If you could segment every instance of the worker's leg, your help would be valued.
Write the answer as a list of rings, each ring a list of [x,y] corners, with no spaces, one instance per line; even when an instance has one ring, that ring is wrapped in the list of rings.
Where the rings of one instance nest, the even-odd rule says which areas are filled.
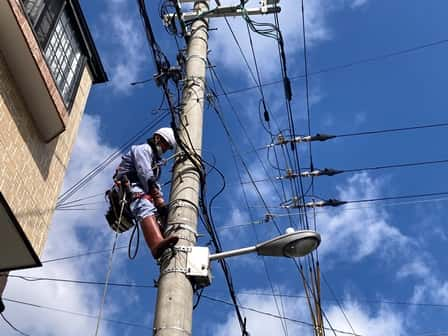
[[[178,237],[172,236],[165,238],[162,236],[159,225],[156,220],[155,215],[143,218],[140,222],[144,237],[147,244],[150,249],[153,256],[156,259],[160,258],[162,254],[166,249],[174,246],[178,241]]]
[[[166,238],[163,237],[158,223],[157,222],[155,217],[156,209],[150,201],[144,198],[135,198],[130,205],[132,212],[140,224],[146,242],[154,258],[157,259],[160,257],[164,250],[175,245],[178,241],[178,237],[171,236]],[[136,188],[133,188],[132,192],[136,192]]]

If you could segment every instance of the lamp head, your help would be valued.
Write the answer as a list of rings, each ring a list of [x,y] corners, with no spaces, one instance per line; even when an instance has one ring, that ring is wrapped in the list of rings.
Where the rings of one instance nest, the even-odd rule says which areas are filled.
[[[310,230],[292,231],[288,229],[286,234],[274,238],[268,241],[261,243],[256,246],[256,250],[259,255],[270,256],[300,257],[304,256],[310,253],[318,247],[321,241],[319,233]]]

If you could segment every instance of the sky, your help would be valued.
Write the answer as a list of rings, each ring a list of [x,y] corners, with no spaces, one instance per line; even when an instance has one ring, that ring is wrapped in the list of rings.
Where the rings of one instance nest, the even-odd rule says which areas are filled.
[[[447,121],[448,51],[445,14],[448,4],[444,1],[307,0],[304,4],[309,82],[309,119],[307,109],[300,1],[281,1],[279,20],[284,40],[288,75],[292,80],[292,108],[296,134],[304,135],[322,133],[335,135],[443,123]],[[448,241],[446,196],[437,196],[350,204],[308,212],[309,221],[323,237],[318,252],[321,273],[322,303],[328,335],[358,334],[367,336],[448,335],[446,316],[448,305],[448,265],[445,248]],[[161,91],[152,81],[132,87],[131,82],[148,79],[156,72],[145,38],[135,1],[115,0],[80,1],[110,82],[93,86],[62,189],[68,189],[145,126],[160,117]],[[313,335],[313,329],[301,322],[311,322],[300,275],[291,260],[247,255],[229,260],[238,300],[251,335]],[[29,281],[11,277],[3,297],[29,304],[6,302],[5,317],[23,332],[31,336],[94,335],[103,294],[103,286],[46,281]],[[249,175],[240,161],[235,164],[231,145],[214,110],[207,105],[204,114],[203,156],[225,174],[226,188],[214,203],[213,216],[224,250],[248,246],[278,235],[273,222],[261,223],[267,212],[256,190],[251,184],[241,185],[239,179],[249,181]],[[407,131],[337,138],[323,142],[297,145],[302,168],[309,167],[311,154],[315,168],[352,169],[448,159],[445,126]],[[447,192],[446,163],[389,169],[368,170],[315,178],[312,194],[317,199],[361,200],[400,196]],[[94,196],[74,209],[55,212],[42,261],[112,248],[114,237],[104,219],[106,206],[102,194],[111,184],[115,160],[69,200]],[[259,116],[260,91],[252,89],[228,95],[233,110],[223,96],[218,97],[224,118],[251,175],[259,181],[282,174],[265,150],[253,151],[272,142]],[[147,335],[152,333],[156,289],[112,286],[107,290],[99,335]],[[213,283],[208,287],[193,314],[193,334],[226,336],[241,335],[233,308],[221,301],[231,302],[219,265],[212,265]],[[210,20],[209,58],[228,92],[236,91],[256,85],[223,18]],[[105,282],[111,252],[106,252],[46,263],[40,268],[11,272],[13,276]],[[143,242],[134,261],[126,256],[130,233],[119,235],[118,248],[113,258],[110,282],[151,286],[158,277],[158,268]],[[262,83],[276,82],[281,78],[277,45],[273,39],[251,34]],[[280,205],[283,201],[280,182],[269,183],[261,181],[256,184],[283,232],[289,226],[300,229],[298,209],[292,209],[290,218]],[[274,133],[288,127],[282,84],[274,84],[263,87]],[[177,49],[174,38],[166,32],[159,17],[158,3],[147,2],[147,6],[159,45],[174,64]],[[245,22],[238,17],[228,20],[251,67],[255,70]],[[207,187],[209,200],[220,189],[221,179],[212,171],[208,174]],[[210,241],[203,226],[199,225],[199,245],[204,246]],[[7,324],[0,322],[0,335],[18,335]],[[161,179],[165,184],[170,178],[169,163]],[[272,18],[261,16],[253,18],[260,22],[271,22]],[[258,7],[257,1],[249,1],[247,7]],[[311,181],[304,179],[305,188]],[[143,143],[148,134],[138,140]],[[163,190],[169,194],[169,184]]]

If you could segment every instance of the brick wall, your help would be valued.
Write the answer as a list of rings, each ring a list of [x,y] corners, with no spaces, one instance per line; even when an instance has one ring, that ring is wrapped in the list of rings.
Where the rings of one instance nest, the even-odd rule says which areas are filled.
[[[79,88],[66,125],[66,131],[49,143],[45,143],[40,139],[32,119],[27,111],[21,95],[16,86],[3,57],[0,52],[0,189],[38,255],[42,254],[57,197],[60,191],[70,155],[83,113],[92,82],[91,76],[87,67],[84,69]]]

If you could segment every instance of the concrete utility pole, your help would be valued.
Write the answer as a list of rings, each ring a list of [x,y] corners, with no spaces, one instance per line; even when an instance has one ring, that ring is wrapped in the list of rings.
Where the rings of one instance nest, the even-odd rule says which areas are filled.
[[[154,321],[154,336],[184,336],[191,335],[192,325],[193,289],[190,281],[186,275],[186,252],[181,248],[177,248],[174,256],[168,253],[166,258],[162,258],[155,316]],[[192,148],[201,155],[202,137],[203,111],[208,44],[208,21],[205,17],[194,21],[191,26],[191,34],[187,48],[186,65],[186,76],[184,84],[182,111],[181,111],[179,135],[188,148]],[[196,233],[198,217],[198,200],[200,188],[199,174],[191,161],[187,159],[182,161],[178,159],[173,171],[168,222],[168,230],[175,230],[170,234],[174,234],[180,238],[177,247],[191,247],[196,244]],[[202,12],[208,10],[208,1],[195,1],[194,7],[195,11]]]

